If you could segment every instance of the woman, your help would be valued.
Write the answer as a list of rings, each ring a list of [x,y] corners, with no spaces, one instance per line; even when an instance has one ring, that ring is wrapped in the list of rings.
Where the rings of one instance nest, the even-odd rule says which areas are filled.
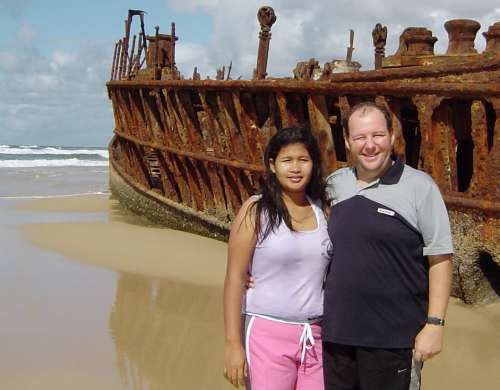
[[[224,291],[225,345],[225,377],[236,387],[244,382],[248,365],[252,390],[286,390],[323,389],[322,350],[320,335],[320,324],[323,308],[323,281],[329,258],[327,249],[329,241],[323,207],[325,203],[321,178],[320,154],[315,140],[309,131],[299,128],[288,128],[277,132],[268,143],[264,156],[265,168],[264,182],[261,195],[251,197],[242,206],[232,225],[228,248],[228,260]],[[244,295],[249,269],[255,281],[255,286]],[[247,327],[244,348],[241,334],[242,323],[241,316],[242,310],[245,316]]]

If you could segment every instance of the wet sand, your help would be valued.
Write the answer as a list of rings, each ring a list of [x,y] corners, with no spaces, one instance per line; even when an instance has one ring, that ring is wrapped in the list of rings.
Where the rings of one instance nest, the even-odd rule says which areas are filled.
[[[109,316],[108,325],[116,355],[116,368],[126,389],[148,388],[153,389],[217,389],[232,388],[221,379],[223,332],[221,297],[225,265],[226,244],[182,232],[144,225],[143,221],[121,212],[115,202],[99,197],[72,198],[36,200],[20,206],[21,210],[52,212],[104,212],[107,218],[100,222],[50,223],[27,224],[23,226],[23,231],[32,243],[39,247],[59,253],[77,262],[118,272],[116,290]],[[425,364],[422,390],[441,389],[497,389],[500,383],[500,304],[474,308],[453,299],[448,312],[444,352]],[[90,386],[95,389],[108,389],[104,381]]]
[[[109,196],[93,195],[87,196],[65,197],[51,197],[38,199],[23,203],[18,204],[16,208],[23,211],[66,212],[77,212],[81,213],[94,212],[109,212],[117,205],[117,201],[111,200],[110,201]]]

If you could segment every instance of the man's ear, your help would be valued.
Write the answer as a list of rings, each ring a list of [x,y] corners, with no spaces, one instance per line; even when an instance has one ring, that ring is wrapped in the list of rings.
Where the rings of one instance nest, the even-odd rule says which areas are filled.
[[[344,134],[344,138],[345,146],[346,150],[350,152],[350,147],[348,141],[348,135],[344,130],[343,136]]]
[[[275,164],[273,159],[269,159],[269,164],[271,172],[275,174],[276,172]]]

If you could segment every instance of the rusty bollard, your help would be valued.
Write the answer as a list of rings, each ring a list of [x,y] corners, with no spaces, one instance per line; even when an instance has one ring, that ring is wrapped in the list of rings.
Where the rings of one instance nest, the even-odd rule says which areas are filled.
[[[276,22],[276,16],[272,7],[265,6],[258,9],[257,17],[261,27],[261,30],[259,34],[259,45],[257,63],[255,74],[255,79],[264,79],[267,74],[267,65],[269,49],[269,42],[271,38],[271,26]]]

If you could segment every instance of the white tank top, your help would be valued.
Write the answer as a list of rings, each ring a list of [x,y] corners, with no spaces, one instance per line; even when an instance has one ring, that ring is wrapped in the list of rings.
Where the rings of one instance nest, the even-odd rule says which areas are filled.
[[[330,240],[327,231],[327,222],[320,207],[308,199],[316,216],[317,228],[310,231],[291,231],[284,222],[262,242],[258,242],[253,255],[251,266],[251,273],[255,280],[255,287],[247,290],[245,313],[250,314],[269,316],[292,321],[305,321],[316,318],[321,317],[323,313],[323,283],[325,274],[329,261],[328,251]]]

